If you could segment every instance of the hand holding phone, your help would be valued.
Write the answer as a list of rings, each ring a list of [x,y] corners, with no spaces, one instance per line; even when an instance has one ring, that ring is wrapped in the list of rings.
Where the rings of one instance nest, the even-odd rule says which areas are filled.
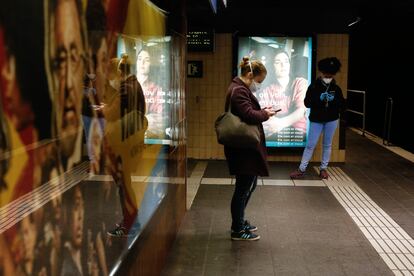
[[[282,109],[278,106],[274,106],[276,105],[272,106],[272,110],[276,113],[281,111]]]
[[[269,118],[270,117],[276,114],[276,113],[273,109],[272,107],[268,106],[263,109],[267,114]]]

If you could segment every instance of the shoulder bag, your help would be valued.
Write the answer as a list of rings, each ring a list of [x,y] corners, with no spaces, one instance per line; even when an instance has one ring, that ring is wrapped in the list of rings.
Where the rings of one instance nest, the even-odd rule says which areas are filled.
[[[217,137],[218,143],[227,146],[237,148],[255,148],[260,142],[260,132],[258,126],[245,123],[236,115],[231,112],[231,100],[233,93],[231,93],[229,107],[227,111],[223,113],[218,116],[215,122],[215,129]]]

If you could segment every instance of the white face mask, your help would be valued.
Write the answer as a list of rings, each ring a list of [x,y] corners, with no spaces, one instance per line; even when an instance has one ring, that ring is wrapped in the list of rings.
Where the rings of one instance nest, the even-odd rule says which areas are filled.
[[[254,93],[260,90],[261,88],[261,83],[259,83],[253,80],[252,83],[249,88],[250,88],[251,92]]]
[[[330,84],[332,80],[332,78],[322,78],[323,82],[327,84]]]

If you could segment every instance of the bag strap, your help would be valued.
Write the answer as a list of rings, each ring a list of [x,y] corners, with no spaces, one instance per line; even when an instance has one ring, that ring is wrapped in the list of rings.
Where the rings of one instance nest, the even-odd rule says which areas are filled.
[[[227,112],[231,112],[231,101],[232,97],[235,87],[232,88],[234,89],[232,89],[229,101],[229,105],[228,110]]]

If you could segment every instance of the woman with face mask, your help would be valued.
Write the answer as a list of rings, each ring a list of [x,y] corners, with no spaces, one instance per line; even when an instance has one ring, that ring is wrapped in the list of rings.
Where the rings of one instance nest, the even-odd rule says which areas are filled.
[[[231,203],[231,212],[232,216],[231,237],[232,240],[257,240],[261,237],[254,233],[258,228],[250,224],[244,217],[244,212],[250,197],[256,186],[258,176],[268,176],[267,153],[266,154],[265,138],[262,123],[275,114],[275,111],[270,107],[261,108],[257,99],[253,93],[259,89],[267,74],[267,70],[261,62],[257,61],[251,61],[248,57],[244,57],[240,63],[241,75],[233,79],[228,89],[226,98],[225,109],[227,111],[231,104],[231,112],[239,117],[243,121],[249,124],[257,125],[260,131],[261,143],[255,148],[238,148],[227,146],[224,147],[225,154],[229,169],[231,175],[235,175],[236,180],[234,192]]]
[[[295,179],[303,177],[309,162],[312,157],[313,152],[321,134],[323,132],[322,155],[322,159],[320,167],[320,176],[323,180],[328,178],[327,168],[330,159],[333,137],[338,124],[339,115],[345,108],[345,100],[343,96],[341,88],[337,85],[333,77],[340,70],[341,64],[339,60],[335,57],[331,57],[323,59],[318,62],[318,69],[320,72],[320,77],[308,87],[304,102],[306,107],[310,108],[310,113],[309,118],[310,122],[307,145],[304,150],[299,168],[290,174],[291,178]]]

